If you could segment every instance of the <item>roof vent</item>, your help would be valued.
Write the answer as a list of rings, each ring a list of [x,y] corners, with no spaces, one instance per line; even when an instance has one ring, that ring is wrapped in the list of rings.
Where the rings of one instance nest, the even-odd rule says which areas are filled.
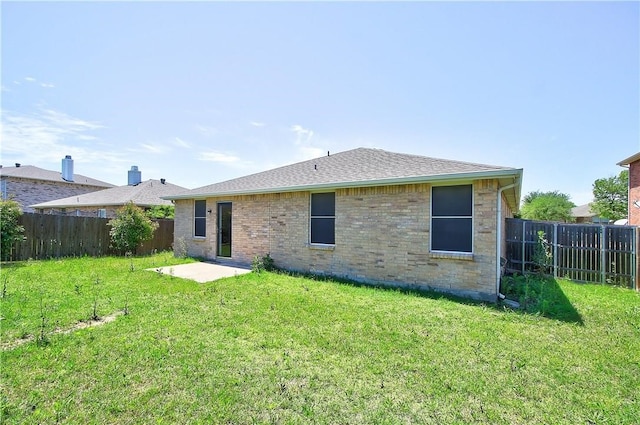
[[[19,163],[15,163],[15,167],[18,168],[22,165]]]
[[[69,182],[73,182],[74,181],[74,177],[73,162],[72,158],[70,155],[66,155],[64,159],[62,159],[62,179]]]
[[[160,180],[161,184],[164,184],[162,185],[166,184],[166,179],[162,178]]]
[[[129,186],[133,186],[137,185],[141,183],[141,171],[139,171],[137,166],[132,166],[130,171],[129,169],[128,174],[128,184]]]

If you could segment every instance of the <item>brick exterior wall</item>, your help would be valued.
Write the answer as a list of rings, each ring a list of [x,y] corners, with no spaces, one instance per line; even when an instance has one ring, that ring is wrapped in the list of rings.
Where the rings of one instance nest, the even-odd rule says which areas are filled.
[[[629,181],[628,204],[628,225],[640,226],[640,209],[634,206],[634,201],[640,201],[640,161],[637,161],[629,164]]]
[[[303,192],[211,198],[207,198],[207,209],[213,212],[207,215],[207,238],[193,238],[194,211],[193,200],[176,200],[175,246],[185,246],[189,255],[216,260],[216,215],[218,202],[232,202],[232,261],[249,265],[255,255],[262,256],[269,253],[277,266],[291,270],[331,275],[370,283],[418,289],[433,289],[491,301],[496,301],[496,246],[497,182],[493,180],[474,181],[473,255],[430,253],[430,184],[421,184],[343,189],[336,189],[335,247],[309,245],[310,192]],[[503,216],[511,216],[509,208],[503,203]]]
[[[98,217],[98,209],[106,209],[106,218],[114,218],[117,212],[122,206],[120,206],[95,206],[87,207],[71,208],[67,208],[63,210],[59,208],[53,208],[37,209],[36,213],[59,215],[79,216],[88,217]]]
[[[36,211],[28,206],[31,205],[68,197],[97,191],[106,189],[109,187],[100,186],[86,185],[75,183],[64,182],[44,181],[7,176],[3,176],[2,180],[6,186],[6,190],[7,198],[15,200],[21,205],[23,212],[34,212]]]

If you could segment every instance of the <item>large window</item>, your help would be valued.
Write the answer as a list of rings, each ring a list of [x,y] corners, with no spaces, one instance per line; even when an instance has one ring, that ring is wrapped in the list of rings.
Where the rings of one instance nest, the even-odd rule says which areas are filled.
[[[324,244],[331,245],[335,244],[335,193],[317,193],[311,194],[311,203],[310,238],[312,244]]]
[[[432,188],[431,241],[431,251],[437,251],[471,253],[473,244],[473,192],[472,185],[458,185],[454,186],[436,186]]]
[[[206,200],[195,200],[194,221],[194,237],[206,237]]]

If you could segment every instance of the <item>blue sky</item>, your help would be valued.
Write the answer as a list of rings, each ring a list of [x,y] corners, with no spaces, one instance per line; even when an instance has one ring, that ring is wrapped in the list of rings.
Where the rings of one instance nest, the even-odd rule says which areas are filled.
[[[557,190],[569,194],[576,205],[590,201],[593,180],[621,172],[616,163],[640,151],[640,4],[636,2],[372,2],[272,3],[170,2],[34,3],[5,1],[1,3],[2,164],[9,166],[16,162],[57,170],[64,155],[74,156],[75,172],[119,185],[127,183],[127,170],[137,164],[144,179],[163,177],[175,184],[193,188],[298,161],[363,146],[434,157],[524,168],[523,192]]]

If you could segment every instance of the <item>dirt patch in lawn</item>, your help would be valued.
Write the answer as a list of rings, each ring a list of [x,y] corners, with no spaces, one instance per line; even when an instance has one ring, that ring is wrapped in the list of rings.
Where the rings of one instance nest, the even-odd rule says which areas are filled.
[[[82,329],[99,326],[115,321],[117,317],[125,313],[122,311],[118,311],[110,315],[101,317],[97,319],[92,319],[85,321],[80,321],[68,328],[56,328],[47,335],[68,334]],[[22,338],[7,342],[0,343],[0,349],[4,351],[13,349],[32,341],[35,340],[35,336],[30,334]]]

